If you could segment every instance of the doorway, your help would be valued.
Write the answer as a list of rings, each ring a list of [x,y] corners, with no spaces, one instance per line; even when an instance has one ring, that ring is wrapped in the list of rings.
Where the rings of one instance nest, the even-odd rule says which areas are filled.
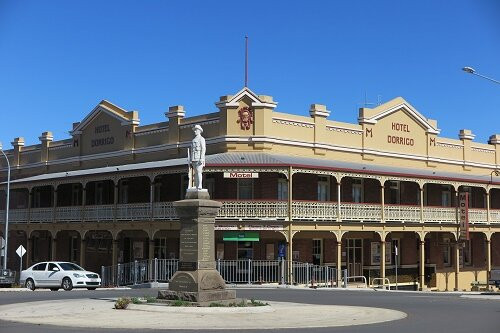
[[[346,249],[347,255],[346,260],[347,264],[348,276],[361,276],[363,272],[363,266],[362,264],[363,260],[362,256],[363,252],[363,245],[362,239],[352,239],[348,238],[347,241],[347,245]]]

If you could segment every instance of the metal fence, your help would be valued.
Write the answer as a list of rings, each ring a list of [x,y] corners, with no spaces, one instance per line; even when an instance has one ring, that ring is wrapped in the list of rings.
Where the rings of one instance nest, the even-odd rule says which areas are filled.
[[[227,283],[236,284],[262,284],[266,283],[289,284],[299,284],[308,285],[312,287],[329,287],[338,286],[336,279],[336,269],[331,267],[298,262],[292,262],[292,268],[290,273],[288,266],[289,262],[283,259],[277,260],[216,260],[216,268]],[[102,286],[118,286],[138,284],[153,282],[169,282],[173,275],[178,269],[178,259],[152,259],[120,264],[113,266],[103,266],[101,270]]]

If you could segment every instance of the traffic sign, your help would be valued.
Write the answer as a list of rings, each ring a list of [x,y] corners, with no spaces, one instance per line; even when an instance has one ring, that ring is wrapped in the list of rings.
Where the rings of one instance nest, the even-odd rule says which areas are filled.
[[[21,245],[17,248],[16,252],[18,255],[18,256],[22,258],[26,252],[26,249]]]

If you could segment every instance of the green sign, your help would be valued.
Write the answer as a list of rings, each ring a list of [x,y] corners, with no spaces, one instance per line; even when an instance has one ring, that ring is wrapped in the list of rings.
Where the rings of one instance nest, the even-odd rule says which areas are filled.
[[[228,232],[224,232],[223,236],[223,240],[226,241],[259,241],[259,233],[257,232],[246,232],[230,231]]]

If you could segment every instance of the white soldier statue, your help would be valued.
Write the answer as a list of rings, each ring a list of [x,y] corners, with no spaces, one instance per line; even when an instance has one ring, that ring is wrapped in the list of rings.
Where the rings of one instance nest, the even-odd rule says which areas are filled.
[[[193,129],[195,136],[191,143],[191,147],[188,151],[189,175],[189,188],[194,188],[200,190],[202,189],[202,178],[203,168],[205,165],[205,157],[206,147],[205,140],[200,134],[204,131],[200,125],[195,125]]]

